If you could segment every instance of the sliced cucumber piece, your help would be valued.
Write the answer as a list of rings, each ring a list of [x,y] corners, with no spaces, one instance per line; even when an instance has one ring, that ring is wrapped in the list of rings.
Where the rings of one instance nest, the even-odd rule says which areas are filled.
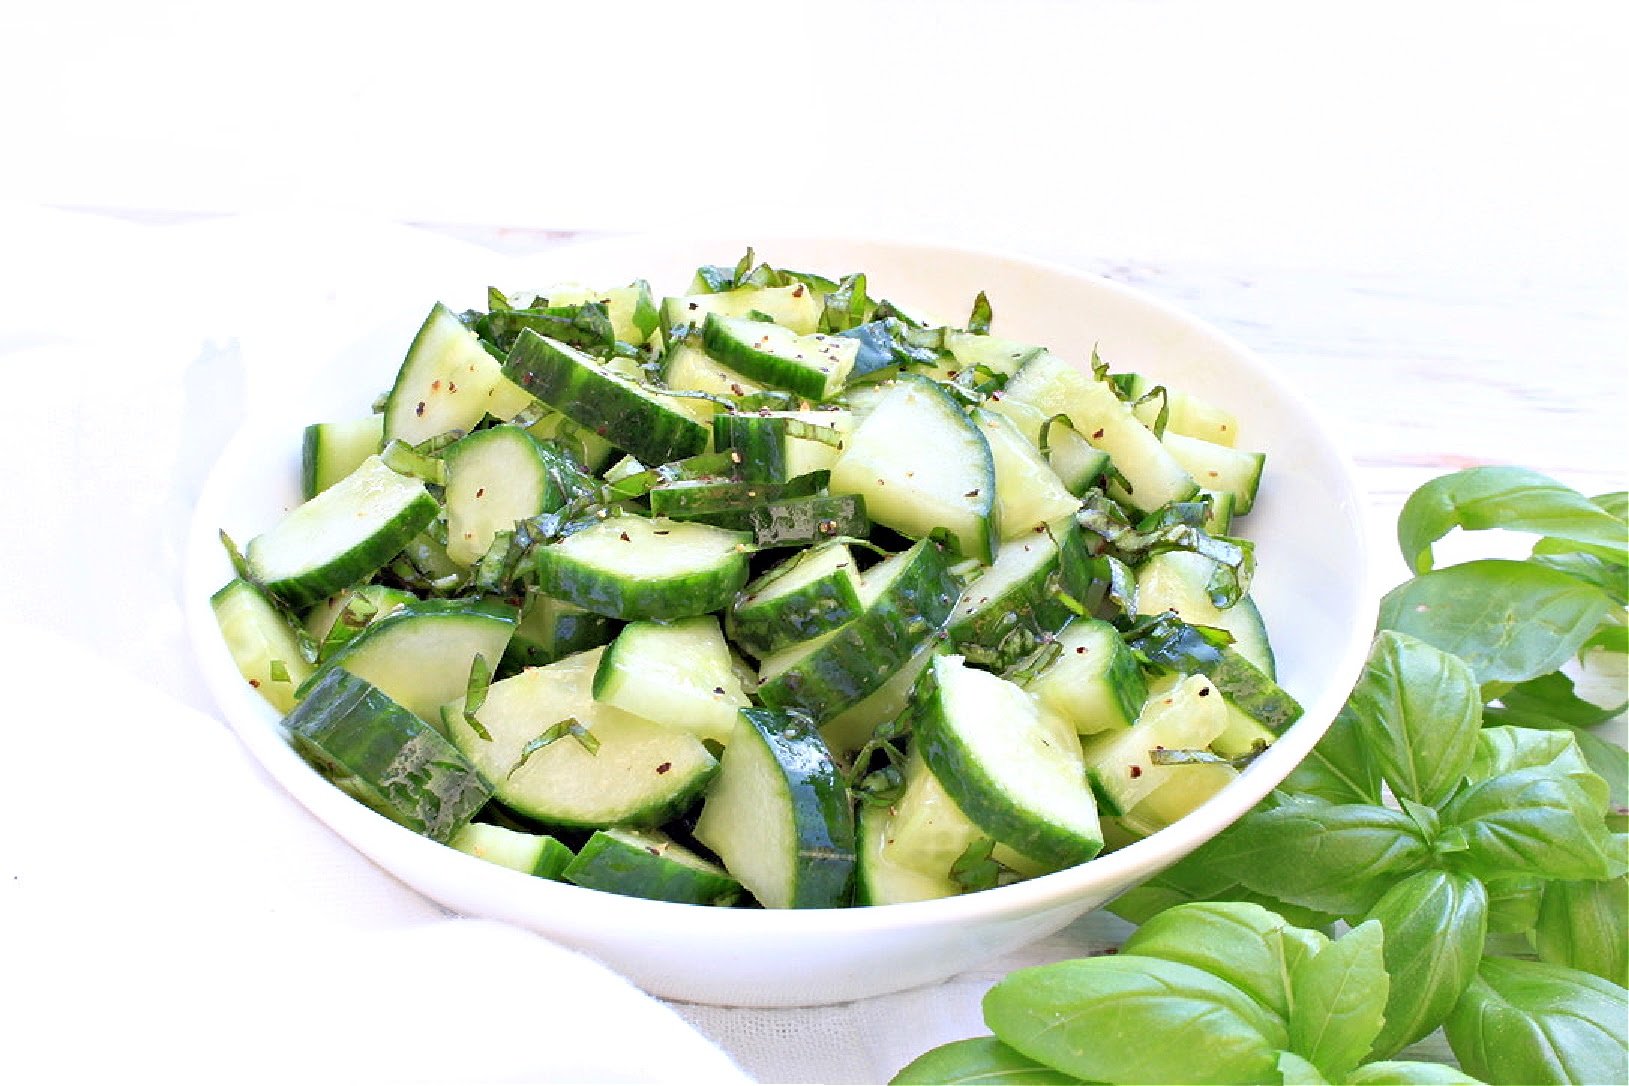
[[[713,417],[714,447],[735,452],[739,458],[739,470],[743,478],[773,483],[784,482],[819,472],[829,472],[843,448],[845,435],[854,427],[854,415],[845,409],[824,411],[721,413]]]
[[[661,831],[614,828],[594,832],[564,872],[563,878],[582,887],[630,896],[695,905],[731,905],[738,898],[742,885],[723,868],[683,847]]]
[[[843,779],[812,721],[800,714],[748,708],[740,712],[718,776],[708,793],[695,827],[695,836],[722,859],[724,865],[766,908],[831,908],[850,903],[855,863],[854,821]]]
[[[552,836],[525,832],[487,823],[471,822],[455,833],[447,843],[453,848],[472,856],[523,873],[558,881],[573,858],[570,848]]]
[[[857,905],[882,905],[955,896],[962,892],[961,886],[948,876],[927,874],[898,862],[887,853],[894,817],[890,806],[861,803],[857,816],[857,873],[855,897]]]
[[[858,616],[862,607],[858,596],[860,581],[854,557],[843,542],[831,542],[798,552],[746,586],[731,605],[726,615],[726,630],[733,641],[751,655],[762,658],[785,647],[833,630]]]
[[[1024,436],[1043,454],[1058,480],[1071,495],[1079,498],[1092,488],[1100,486],[1111,461],[1108,453],[1094,447],[1074,429],[1067,416],[1048,416],[1038,408],[1007,396],[985,402],[984,408],[1004,416],[1013,422]]]
[[[662,463],[704,452],[710,440],[710,430],[673,399],[646,390],[579,350],[523,329],[503,365],[503,373],[534,397],[624,451],[647,463]]]
[[[535,563],[540,591],[602,615],[620,619],[666,621],[717,611],[728,605],[747,580],[749,535],[698,523],[626,515],[613,517],[537,550]]]
[[[1215,763],[1196,763],[1173,767],[1176,771],[1121,817],[1121,823],[1135,833],[1146,836],[1166,827],[1195,810],[1237,778],[1239,772],[1229,765]]]
[[[1239,423],[1232,413],[1192,393],[1171,389],[1166,386],[1165,403],[1167,410],[1166,435],[1177,434],[1199,439],[1230,447],[1236,444]],[[1140,400],[1157,387],[1155,382],[1141,374],[1121,374],[1119,378],[1126,395],[1133,401]],[[1161,408],[1161,400],[1155,398],[1134,405],[1134,412],[1150,429],[1154,426]]]
[[[448,475],[444,496],[448,531],[447,556],[463,567],[473,566],[486,553],[498,531],[512,529],[516,522],[560,507],[565,497],[555,485],[551,460],[539,442],[524,429],[506,424],[477,431],[449,446],[443,453]]]
[[[904,869],[933,878],[949,880],[959,893],[967,888],[956,879],[955,867],[977,844],[990,839],[988,833],[965,814],[924,761],[918,751],[913,751],[905,763],[903,792],[891,806],[890,832],[882,850],[884,859]],[[994,842],[990,857],[1022,877],[1032,877],[1046,873],[1050,868],[1024,856],[1004,844]],[[1064,729],[1057,734],[1060,742],[1073,744],[1073,736]],[[1056,730],[1054,722],[1043,720],[1043,725]]]
[[[297,751],[344,790],[391,819],[437,841],[447,842],[492,796],[492,786],[466,757],[430,725],[363,679],[338,669],[325,672],[283,722]]]
[[[1042,864],[1061,868],[1088,860],[1101,850],[1103,841],[1095,803],[1081,771],[1080,749],[1073,734],[1044,720],[1039,706],[1023,689],[995,675],[966,666],[960,656],[935,656],[914,710],[915,737],[924,762],[962,812],[994,840]]]
[[[344,645],[379,618],[416,601],[417,597],[405,590],[384,585],[367,584],[329,598],[315,605],[307,614],[305,628],[318,645],[318,662],[326,662]]]
[[[1211,602],[1208,586],[1218,566],[1215,560],[1196,552],[1176,550],[1150,556],[1137,570],[1137,597],[1139,614],[1156,615],[1167,610],[1173,611],[1187,624],[1216,627],[1226,630],[1234,639],[1232,647],[1270,678],[1275,678],[1274,662],[1264,623],[1258,608],[1248,594],[1230,608],[1220,609]]]
[[[544,823],[570,827],[597,828],[613,825],[660,825],[690,805],[714,774],[719,763],[700,740],[682,730],[649,721],[593,700],[592,686],[604,649],[596,648],[492,684],[474,716],[480,731],[466,717],[463,698],[452,700],[440,715],[452,739],[493,784],[496,797],[513,810]]]
[[[571,604],[545,595],[533,589],[528,589],[518,624],[504,655],[501,678],[524,667],[545,665],[572,654],[608,644],[616,634],[616,621]]]
[[[447,432],[469,433],[490,411],[499,417],[510,417],[524,409],[530,398],[505,381],[500,362],[484,347],[476,334],[442,303],[435,304],[411,344],[386,400],[383,416],[383,442],[398,439],[411,446]]]
[[[526,429],[532,436],[568,452],[579,466],[590,472],[599,471],[608,463],[615,450],[610,443],[598,434],[568,419],[560,413],[532,400],[532,404],[543,413]]]
[[[302,489],[304,498],[310,499],[351,473],[369,456],[379,452],[382,447],[383,416],[375,414],[358,419],[341,422],[315,423],[305,427],[302,444]]]
[[[1097,590],[1092,582],[1090,560],[1084,534],[1071,522],[1056,533],[1033,534],[1003,544],[994,563],[967,585],[957,602],[947,629],[949,644],[978,665],[1004,670],[1025,657],[1049,640],[1078,613],[1062,599],[1066,595],[1085,611],[1092,607]]]
[[[704,615],[669,623],[635,622],[625,626],[601,657],[592,688],[596,700],[641,717],[690,732],[697,737],[726,745],[734,729],[737,710],[750,704],[735,673],[729,649],[714,615]]]
[[[340,668],[368,681],[401,706],[425,720],[437,722],[442,704],[466,692],[474,656],[480,655],[494,668],[501,658],[518,619],[517,609],[496,599],[418,600],[377,619],[325,661],[318,675]]]
[[[707,353],[725,366],[767,386],[787,389],[816,402],[831,398],[844,384],[853,368],[859,343],[852,339],[815,333],[803,336],[787,328],[757,320],[707,313],[702,326],[702,343]]]
[[[1228,493],[1234,496],[1234,512],[1239,515],[1248,514],[1253,507],[1259,488],[1266,454],[1237,449],[1168,431],[1162,442],[1177,461],[1204,489]]]
[[[1132,728],[1107,733],[1083,745],[1088,778],[1105,814],[1124,815],[1158,787],[1190,767],[1185,765],[1156,765],[1151,754],[1155,749],[1205,749],[1227,726],[1226,704],[1207,676],[1193,675],[1162,691],[1150,695]]]
[[[765,705],[785,709],[801,709],[823,723],[880,688],[895,670],[904,666],[930,640],[949,615],[958,591],[941,550],[925,539],[908,550],[888,559],[862,574],[860,592],[861,616],[835,631],[821,635],[804,646],[796,646],[764,659],[758,696]]]
[[[764,386],[722,365],[688,339],[671,344],[663,358],[663,384],[676,391],[697,392],[732,400],[764,391]],[[697,400],[707,412],[715,415],[723,406],[715,401]]]
[[[999,531],[995,468],[989,445],[980,430],[941,386],[920,376],[902,375],[890,384],[855,427],[831,470],[830,493],[862,495],[871,519],[918,540],[940,529],[949,533],[960,553],[988,564],[992,560]]]
[[[1067,720],[1081,736],[1131,727],[1147,697],[1147,687],[1136,658],[1112,624],[1087,617],[1071,623],[1058,635],[1059,656],[1025,686],[1042,705]]]
[[[1214,536],[1229,535],[1236,509],[1236,498],[1233,492],[1202,490],[1201,494],[1210,502],[1210,509],[1203,526],[1205,533]]]
[[[249,542],[244,555],[254,580],[292,607],[302,608],[371,577],[435,519],[440,508],[421,481],[392,471],[376,456],[369,456],[353,473],[287,514],[277,525]]]
[[[858,702],[822,722],[821,731],[830,748],[845,758],[852,756],[872,737],[879,725],[896,720],[907,710],[916,683],[938,646],[937,639],[931,637],[905,665],[894,671],[882,685]]]
[[[972,419],[983,433],[992,455],[995,475],[1000,533],[1003,543],[1034,534],[1038,528],[1058,523],[1073,515],[1080,507],[1080,500],[1066,488],[1048,462],[1010,419],[994,411],[978,408],[972,412]]]
[[[1110,455],[1114,467],[1126,481],[1124,498],[1132,505],[1147,513],[1171,502],[1189,499],[1199,487],[1148,427],[1136,418],[1129,404],[1119,399],[1110,385],[1046,352],[1030,360],[1007,385],[1003,396],[1023,402],[1047,413],[1065,413],[1081,436]]]
[[[975,370],[981,367],[995,374],[1012,376],[1028,361],[1042,351],[1041,347],[984,334],[950,329],[944,335],[944,345],[953,357],[957,371]]]
[[[811,334],[817,330],[823,306],[820,296],[801,283],[779,287],[748,287],[714,293],[663,298],[661,310],[663,327],[671,339],[672,330],[680,326],[699,328],[710,313],[733,317],[746,317],[757,312],[797,334]]]
[[[313,666],[305,657],[296,628],[253,583],[238,578],[229,582],[210,597],[211,607],[222,636],[241,675],[255,689],[280,713],[286,713],[295,706],[297,688],[312,675]]]

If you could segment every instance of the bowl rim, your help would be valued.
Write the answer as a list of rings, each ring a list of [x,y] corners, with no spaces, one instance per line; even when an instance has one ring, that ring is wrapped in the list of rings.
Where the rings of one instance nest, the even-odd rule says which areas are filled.
[[[807,233],[733,237],[716,231],[664,230],[572,241],[519,257],[493,252],[491,265],[524,277],[530,267],[569,264],[573,257],[602,260],[635,259],[653,246],[693,246],[724,254],[751,245],[761,253],[815,246],[854,250],[901,250],[918,259],[942,255],[1080,283],[1223,349],[1233,360],[1303,415],[1324,452],[1340,468],[1340,504],[1354,519],[1359,568],[1350,571],[1358,609],[1338,659],[1331,661],[1327,685],[1298,722],[1236,780],[1188,815],[1150,836],[1071,868],[983,891],[932,900],[875,906],[787,910],[722,908],[626,897],[502,869],[427,839],[349,798],[299,758],[283,737],[277,712],[238,678],[214,620],[208,597],[225,582],[210,577],[224,561],[214,509],[234,465],[265,444],[273,411],[253,408],[211,468],[193,511],[184,563],[184,604],[193,652],[222,716],[275,781],[351,846],[388,869],[380,854],[463,868],[460,876],[535,894],[541,912],[557,894],[592,907],[608,918],[664,923],[701,934],[753,937],[852,935],[922,924],[954,925],[995,915],[1023,915],[1066,906],[1105,887],[1132,887],[1190,852],[1255,806],[1304,758],[1329,727],[1366,662],[1378,606],[1365,497],[1344,444],[1303,395],[1243,342],[1169,302],[1110,279],[1059,262],[996,249],[895,234]]]

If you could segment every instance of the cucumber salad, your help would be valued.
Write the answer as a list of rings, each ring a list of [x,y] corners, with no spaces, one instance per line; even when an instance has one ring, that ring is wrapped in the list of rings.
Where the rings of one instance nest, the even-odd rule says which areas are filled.
[[[992,306],[981,293],[957,326],[877,296],[861,272],[836,279],[760,264],[750,250],[737,264],[699,267],[683,295],[659,297],[644,280],[607,290],[568,286],[511,295],[489,289],[485,312],[432,307],[387,392],[352,418],[307,426],[302,453],[304,501],[240,548],[222,533],[237,575],[211,598],[222,633],[242,674],[276,709],[293,748],[355,799],[432,840],[523,872],[605,891],[689,904],[813,908],[887,904],[969,893],[1069,867],[1164,828],[1227,785],[1301,710],[1275,681],[1273,655],[1250,589],[1254,547],[1231,528],[1254,504],[1263,466],[1226,408],[1136,374],[991,335]]]

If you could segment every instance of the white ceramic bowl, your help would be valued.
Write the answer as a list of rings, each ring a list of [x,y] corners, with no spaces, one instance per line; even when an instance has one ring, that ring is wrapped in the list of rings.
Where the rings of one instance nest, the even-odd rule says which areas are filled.
[[[719,909],[625,898],[530,877],[471,858],[405,830],[348,798],[309,768],[284,742],[275,713],[241,680],[219,637],[206,600],[231,574],[217,531],[246,542],[298,501],[299,435],[307,422],[356,416],[388,385],[431,297],[404,298],[394,311],[359,315],[357,339],[339,346],[315,387],[272,399],[230,444],[200,497],[190,542],[186,592],[195,650],[224,716],[273,777],[353,846],[407,884],[455,911],[520,924],[594,956],[658,996],[708,1003],[767,1006],[829,1003],[865,997],[945,978],[1045,936],[1177,860],[1252,807],[1307,753],[1328,726],[1361,669],[1375,615],[1360,494],[1347,461],[1300,397],[1243,346],[1183,313],[1124,287],[1061,267],[986,253],[917,244],[828,240],[647,237],[577,245],[521,260],[494,256],[488,279],[447,283],[440,298],[455,309],[483,307],[487,285],[522,290],[570,280],[608,287],[644,276],[658,293],[682,293],[698,263],[733,263],[749,243],[770,263],[832,275],[864,270],[873,292],[960,321],[980,289],[993,301],[996,334],[1042,344],[1083,363],[1095,343],[1114,370],[1137,370],[1230,407],[1240,418],[1241,445],[1268,453],[1261,499],[1242,524],[1258,545],[1259,570],[1254,589],[1276,649],[1281,683],[1304,704],[1306,715],[1227,789],[1179,823],[1125,849],[1048,877],[951,899],[874,908],[790,911]]]

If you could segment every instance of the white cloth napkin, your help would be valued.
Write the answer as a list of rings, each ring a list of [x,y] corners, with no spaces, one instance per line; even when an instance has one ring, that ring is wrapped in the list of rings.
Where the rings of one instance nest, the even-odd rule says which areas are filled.
[[[143,1070],[177,1081],[675,1081],[882,1082],[929,1046],[984,1032],[978,1000],[1008,969],[1112,947],[1125,928],[1109,916],[1092,916],[1038,945],[936,986],[836,1007],[772,1011],[661,1004],[581,956],[502,924],[456,919],[372,866],[303,811],[254,765],[219,719],[192,660],[181,617],[180,576],[185,525],[209,467],[268,381],[301,381],[359,308],[425,293],[462,267],[476,280],[492,267],[492,253],[419,230],[297,213],[159,226],[1,204],[0,374],[9,407],[7,493],[12,512],[0,528],[0,671],[12,724],[0,822],[0,1081],[103,1080]]]

